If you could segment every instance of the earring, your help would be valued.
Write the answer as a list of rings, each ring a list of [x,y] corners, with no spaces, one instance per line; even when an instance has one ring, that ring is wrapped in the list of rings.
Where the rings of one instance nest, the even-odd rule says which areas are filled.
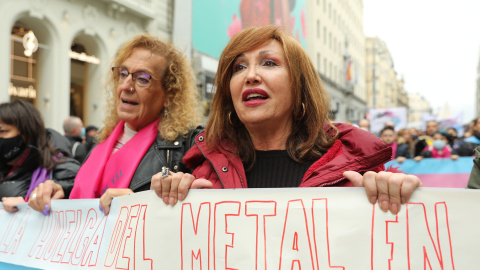
[[[305,105],[302,101],[301,105],[302,103],[302,108],[303,112],[301,116],[302,117],[296,118],[296,120],[300,120],[304,118],[306,111]]]
[[[239,127],[235,125],[234,125],[231,119],[231,116],[232,112],[229,112],[227,116],[228,118],[229,124],[233,127]]]

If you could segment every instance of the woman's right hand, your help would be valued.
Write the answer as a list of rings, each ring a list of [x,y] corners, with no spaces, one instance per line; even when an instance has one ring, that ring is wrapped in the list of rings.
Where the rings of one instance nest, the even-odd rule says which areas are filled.
[[[203,179],[196,179],[193,175],[186,173],[179,172],[177,173],[172,173],[163,179],[160,172],[152,176],[151,185],[151,190],[155,190],[156,194],[163,200],[165,204],[170,205],[175,205],[179,199],[181,201],[185,199],[188,193],[189,189],[199,189],[212,188],[213,184],[209,180]]]
[[[63,199],[65,196],[62,186],[56,183],[52,180],[48,180],[45,182],[40,184],[31,194],[28,201],[28,205],[35,210],[41,212],[44,216],[48,215],[51,208],[51,199]]]

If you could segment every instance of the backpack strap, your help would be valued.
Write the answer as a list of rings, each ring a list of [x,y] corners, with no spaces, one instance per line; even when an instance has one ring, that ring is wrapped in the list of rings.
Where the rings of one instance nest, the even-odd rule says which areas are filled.
[[[77,148],[80,144],[80,142],[75,142],[72,148],[72,156],[75,157],[76,150]]]

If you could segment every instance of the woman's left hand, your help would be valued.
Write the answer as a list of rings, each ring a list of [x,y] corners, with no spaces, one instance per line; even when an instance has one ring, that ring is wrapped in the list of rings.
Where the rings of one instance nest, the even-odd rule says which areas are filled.
[[[108,215],[110,210],[110,206],[113,199],[115,197],[126,195],[133,193],[135,193],[133,191],[127,188],[125,189],[110,188],[101,196],[100,201],[99,209],[104,212],[105,215]]]
[[[3,197],[2,200],[3,206],[5,211],[9,212],[13,212],[18,211],[18,208],[15,206],[17,205],[25,202],[24,198],[20,196],[21,197]]]
[[[372,171],[366,172],[363,176],[357,172],[351,171],[347,171],[342,174],[352,182],[355,187],[365,187],[368,199],[373,205],[378,201],[381,209],[385,212],[389,210],[392,214],[396,214],[399,212],[401,204],[408,202],[412,194],[417,187],[421,187],[422,183],[417,176],[400,173],[384,172],[379,172],[377,173]]]

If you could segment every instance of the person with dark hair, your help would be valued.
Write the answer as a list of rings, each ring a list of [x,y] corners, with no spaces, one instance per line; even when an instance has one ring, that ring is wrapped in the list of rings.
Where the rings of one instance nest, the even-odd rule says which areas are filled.
[[[90,125],[86,127],[85,140],[85,144],[87,152],[87,153],[91,151],[91,150],[94,146],[96,142],[96,139],[95,139],[98,134],[98,129],[96,126]]]
[[[73,186],[74,179],[79,169],[80,165],[78,162],[70,158],[65,157],[53,148],[48,137],[43,121],[39,112],[32,104],[19,100],[0,104],[0,196],[6,211],[16,211],[16,205],[35,198],[38,194],[32,191],[40,184],[49,180],[62,187],[63,192],[67,197]]]
[[[474,156],[474,151],[476,147],[480,146],[480,117],[476,118],[472,121],[471,129],[470,130],[471,136],[465,138],[457,143],[453,151],[453,154],[459,156]]]
[[[29,204],[33,209],[41,211],[50,206],[51,198],[67,198],[71,199],[100,198],[100,207],[108,214],[113,197],[149,190],[152,176],[167,167],[174,172],[191,172],[182,162],[183,155],[194,143],[193,137],[201,131],[198,127],[201,115],[198,96],[192,67],[183,53],[171,43],[166,42],[146,33],[134,36],[119,48],[113,60],[107,87],[107,111],[101,131],[97,138],[99,143],[93,148],[80,169],[75,179],[75,184],[70,196],[58,196],[62,191],[62,186],[50,181],[38,186],[36,192],[43,195],[34,200],[30,200]]]
[[[386,145],[391,147],[392,149],[392,159],[395,159],[397,162],[402,163],[407,159],[412,157],[408,145],[404,143],[399,144],[397,141],[394,129],[394,127],[386,125],[380,132],[380,138]]]
[[[434,120],[431,120],[426,122],[425,136],[419,136],[415,145],[415,152],[413,153],[414,157],[420,156],[420,153],[428,146],[429,146],[433,145],[433,141],[432,137],[435,132],[439,129],[438,124],[438,122]]]
[[[416,188],[422,185],[418,177],[399,173],[385,172],[385,163],[391,159],[392,150],[372,134],[354,126],[339,123],[333,124],[328,120],[329,104],[328,94],[306,52],[297,40],[277,26],[253,27],[243,30],[230,40],[220,57],[215,82],[216,92],[213,99],[210,116],[205,131],[195,138],[195,144],[186,154],[183,160],[188,167],[194,169],[192,174],[175,173],[170,175],[158,174],[153,177],[151,187],[164,202],[171,205],[185,198],[190,188],[248,188],[351,186],[365,187],[368,200],[374,204],[378,201],[381,209],[395,214],[400,210],[401,204],[407,202]]]

